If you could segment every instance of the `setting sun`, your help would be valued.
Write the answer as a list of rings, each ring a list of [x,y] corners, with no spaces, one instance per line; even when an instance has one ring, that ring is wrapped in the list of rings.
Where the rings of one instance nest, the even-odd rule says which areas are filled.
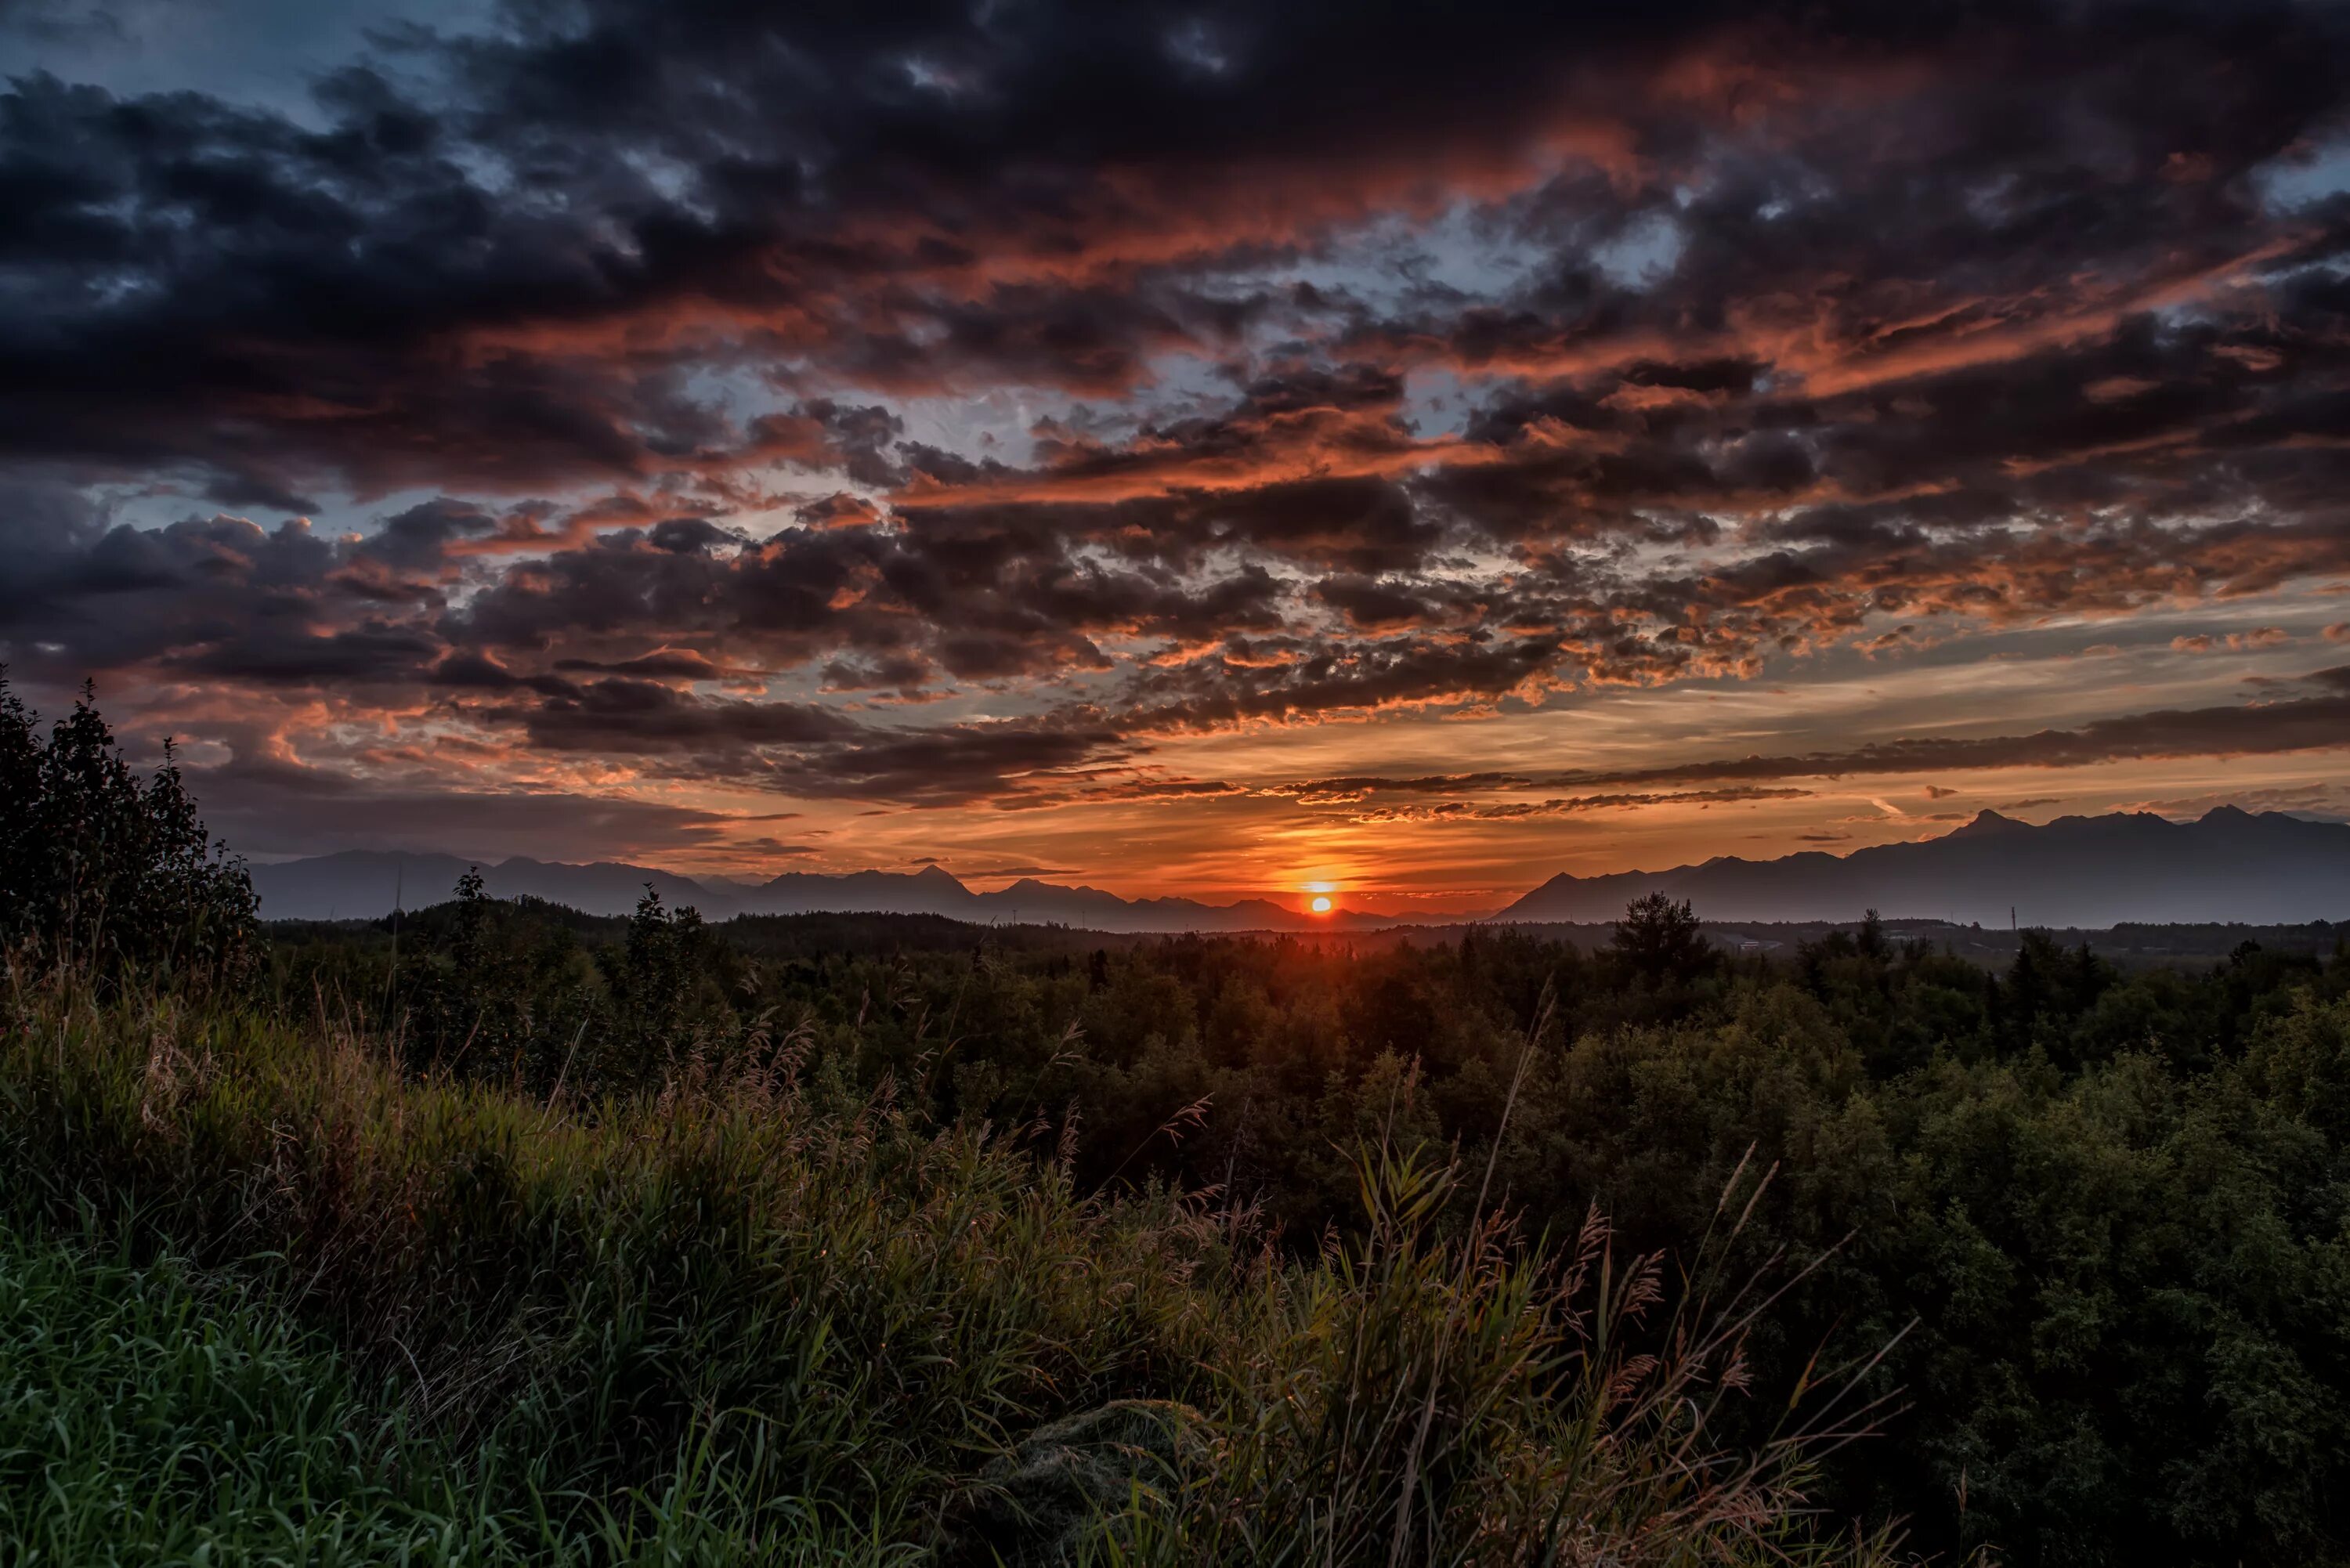
[[[1310,908],[1314,913],[1324,914],[1330,912],[1333,908],[1333,900],[1327,894],[1315,896],[1310,902]]]

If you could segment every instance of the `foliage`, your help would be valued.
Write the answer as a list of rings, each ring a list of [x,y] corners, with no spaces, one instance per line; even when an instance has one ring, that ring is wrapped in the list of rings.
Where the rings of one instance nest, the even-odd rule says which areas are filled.
[[[591,1561],[858,1560],[960,1549],[953,1506],[1024,1430],[1122,1398],[1181,1399],[1204,1412],[1213,1461],[1183,1485],[1134,1499],[1085,1544],[1162,1561],[1255,1561],[1259,1542],[1222,1533],[1236,1510],[1322,1485],[1321,1438],[1277,1430],[1268,1413],[1300,1389],[1332,1409],[1334,1335],[1376,1352],[1362,1375],[1443,1344],[1443,1376],[1409,1384],[1422,1435],[1399,1447],[1395,1425],[1342,1468],[1375,1496],[1424,1498],[1408,1546],[1315,1538],[1316,1562],[1521,1562],[1577,1457],[1570,1432],[1635,1475],[1668,1456],[1629,1439],[1636,1423],[1591,1399],[1640,1379],[1629,1348],[1582,1347],[1588,1378],[1569,1379],[1554,1264],[1492,1223],[1462,1250],[1427,1239],[1450,1177],[1392,1162],[1366,1179],[1382,1229],[1358,1259],[1284,1259],[1228,1212],[1159,1190],[1087,1199],[1068,1174],[971,1120],[933,1124],[889,1087],[858,1100],[804,1075],[804,1038],[743,1045],[723,1068],[684,1057],[656,1088],[555,1097],[404,1071],[380,1038],[272,1021],[245,1004],[160,992],[98,994],[65,976],[16,990],[0,1073],[0,1214],[19,1237],[86,1236],[137,1265],[97,1284],[188,1317],[176,1280],[219,1279],[200,1333],[233,1341],[242,1393],[189,1392],[184,1335],[74,1329],[68,1298],[18,1315],[57,1324],[68,1371],[38,1374],[96,1438],[69,1472],[20,1454],[0,1515],[61,1539],[91,1540],[107,1496],[153,1495],[152,1538],[250,1562],[329,1536],[375,1543],[453,1520],[417,1557],[495,1561],[502,1543]],[[1669,1457],[1734,1502],[1691,1512],[1669,1481],[1604,1519],[1570,1514],[1589,1557],[1763,1562],[1757,1542],[1808,1536],[1791,1486],[1801,1466],[1737,1460],[1714,1423],[1678,1431]],[[176,1467],[231,1397],[251,1406],[258,1424],[211,1434],[203,1485]],[[137,1443],[108,1436],[128,1406],[94,1393],[108,1378],[154,1417]],[[300,1505],[266,1517],[247,1504],[306,1465]]]
[[[1825,1464],[1822,1494],[1846,1514],[1908,1519],[1914,1542],[1951,1555],[1991,1547],[2014,1563],[2231,1562],[2245,1552],[2317,1562],[2342,1555],[2350,1360],[2339,1293],[2350,1227],[2350,1117],[2328,1086],[2350,963],[2243,946],[2216,968],[2128,971],[2031,932],[1998,973],[1863,921],[1777,958],[1704,953],[1661,964],[1640,937],[1589,952],[1503,928],[1427,947],[1191,937],[1109,943],[1075,934],[985,933],[818,917],[709,927],[692,988],[694,1049],[715,1060],[757,1038],[795,1040],[810,1083],[851,1096],[887,1085],[911,1112],[1001,1128],[998,1137],[1067,1166],[1076,1192],[1174,1185],[1252,1219],[1294,1257],[1365,1236],[1357,1149],[1454,1146],[1534,1231],[1566,1231],[1596,1201],[1622,1248],[1686,1262],[1746,1152],[1781,1171],[1733,1246],[1742,1267],[1780,1252],[1816,1266],[1760,1325],[1747,1349],[1759,1376],[1785,1382],[1825,1341],[1856,1355],[1918,1324],[1873,1376],[1872,1393],[1908,1390],[1885,1440],[1842,1450]],[[604,977],[625,964],[629,927],[500,904],[490,927],[517,961],[554,942],[569,955],[525,1001],[559,1021],[539,1033],[546,1092],[583,1015],[591,1044],[622,1018]],[[383,995],[381,932],[357,928],[340,947],[312,932],[284,959],[314,978],[370,962]],[[419,915],[401,951],[400,995],[452,957],[444,909]],[[1467,1200],[1455,1190],[1435,1223],[1448,1246],[1468,1233]],[[1506,1123],[1503,1113],[1529,1030],[1537,1041]]]
[[[163,763],[143,786],[125,762],[88,690],[43,742],[36,720],[0,671],[0,947],[27,961],[67,961],[109,975],[128,965],[177,971],[185,978],[213,983],[239,981],[257,957],[255,902],[244,868],[213,844],[187,794],[168,744]]]
[[[1653,984],[1688,981],[1708,967],[1713,957],[1690,902],[1674,900],[1662,892],[1653,892],[1631,901],[1610,942],[1631,973]]]

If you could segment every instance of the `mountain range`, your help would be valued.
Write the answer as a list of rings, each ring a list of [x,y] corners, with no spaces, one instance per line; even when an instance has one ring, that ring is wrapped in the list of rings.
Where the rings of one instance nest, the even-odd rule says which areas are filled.
[[[2350,918],[2350,825],[2222,806],[2186,823],[2148,813],[2063,817],[2037,826],[1987,810],[1943,837],[1862,848],[1843,856],[1808,851],[1762,862],[1726,857],[1661,871],[1552,878],[1492,917],[1503,921],[1601,921],[1615,919],[1630,900],[1657,890],[1690,902],[1702,917],[1717,920],[1848,920],[1872,907],[1889,918],[1937,917],[1960,923],[2106,929],[2125,922],[2228,921],[2281,923]]]
[[[931,914],[978,923],[1056,924],[1114,932],[1347,929],[1381,929],[1399,923],[1395,918],[1347,910],[1318,917],[1263,898],[1218,906],[1178,897],[1132,900],[1093,888],[1063,886],[1025,877],[994,892],[975,892],[939,866],[907,874],[872,870],[838,875],[791,871],[761,884],[729,878],[697,879],[647,867],[607,862],[576,866],[517,857],[489,865],[442,854],[349,851],[250,867],[265,919],[376,918],[401,904],[411,909],[446,899],[465,870],[477,866],[493,898],[537,897],[598,916],[629,913],[650,884],[671,907],[694,906],[707,918],[825,911]]]
[[[1935,917],[1960,922],[2103,929],[2131,920],[2275,923],[2350,919],[2350,825],[2220,807],[2189,823],[2145,813],[2064,817],[2038,827],[1988,810],[1940,838],[1867,847],[1843,856],[1810,851],[1769,860],[1721,857],[1664,870],[1555,877],[1487,919],[1509,922],[1607,922],[1633,898],[1661,890],[1713,920],[1848,920],[1873,907],[1889,918]],[[515,857],[479,867],[493,897],[535,896],[598,915],[628,913],[650,883],[671,906],[694,905],[708,918],[820,911],[928,913],[970,921],[1054,924],[1115,932],[1371,929],[1419,922],[1351,910],[1320,917],[1265,898],[1217,906],[1186,898],[1127,899],[1100,889],[1023,879],[994,892],[976,892],[936,865],[916,872],[786,873],[764,883],[691,877],[622,863],[576,865]],[[443,900],[472,862],[448,855],[353,851],[252,867],[265,918],[368,918]]]

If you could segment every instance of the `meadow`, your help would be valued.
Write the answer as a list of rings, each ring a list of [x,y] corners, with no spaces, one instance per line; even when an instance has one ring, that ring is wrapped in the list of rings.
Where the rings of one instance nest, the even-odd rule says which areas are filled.
[[[395,920],[267,928],[171,773],[134,775],[88,705],[47,732],[0,695],[0,1558],[18,1563],[2089,1563],[2346,1560],[2341,1492],[2350,1440],[2350,957],[2241,947],[2221,962],[2130,970],[2029,932],[2000,970],[1857,922],[1780,955],[1726,956],[1672,905],[1635,907],[1604,945],[1499,929],[1357,947],[1240,938],[1127,940],[872,917],[702,921],[650,900],[627,922],[455,894]]]

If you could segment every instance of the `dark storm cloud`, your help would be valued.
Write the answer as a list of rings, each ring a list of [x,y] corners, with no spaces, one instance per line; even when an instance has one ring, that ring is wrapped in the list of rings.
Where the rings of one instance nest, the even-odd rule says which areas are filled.
[[[263,681],[328,678],[382,679],[416,671],[438,646],[412,622],[413,607],[438,602],[435,586],[369,569],[375,564],[293,522],[268,531],[237,518],[189,519],[157,531],[104,524],[88,513],[27,524],[21,511],[7,539],[15,565],[11,587],[0,591],[0,638],[22,671],[67,680],[149,661]]]
[[[934,663],[966,680],[1038,675],[1060,670],[1108,667],[1093,639],[1111,635],[1194,639],[1276,624],[1284,587],[1260,565],[1196,576],[1193,560],[1079,556],[1087,526],[1044,527],[1024,514],[1010,528],[980,512],[928,514],[904,531],[862,524],[788,533],[723,554],[660,548],[629,532],[508,570],[444,623],[446,635],[469,646],[522,653],[634,646],[666,639],[703,646],[752,664],[792,667],[831,656],[827,669],[845,686],[880,670],[869,685],[907,684]]]
[[[1357,641],[1333,639],[1304,644],[1289,657],[1235,659],[1229,649],[1140,674],[1128,684],[1119,722],[1136,732],[1195,731],[1264,720],[1284,721],[1411,706],[1490,702],[1542,680],[1556,669],[1561,652],[1555,639],[1535,638],[1440,639],[1407,637]]]
[[[702,755],[751,752],[764,746],[790,746],[842,740],[857,732],[857,725],[831,711],[806,705],[699,698],[650,680],[604,679],[549,699],[515,715],[535,746],[550,750]]]
[[[774,815],[742,816],[638,800],[527,790],[474,791],[359,781],[338,772],[264,761],[241,761],[227,765],[182,769],[211,827],[239,853],[264,856],[311,855],[354,847],[422,847],[500,859],[516,855],[564,859],[589,843],[614,856],[667,854],[728,846],[743,825],[778,819]],[[762,846],[764,854],[787,853],[782,847]]]
[[[946,806],[986,800],[1006,805],[1044,804],[1067,782],[1055,776],[1118,761],[1133,750],[1117,732],[1099,726],[1003,722],[911,729],[865,723],[821,705],[701,696],[655,681],[607,679],[512,707],[471,709],[466,717],[491,731],[512,730],[536,753],[627,757],[656,775],[746,784],[802,796],[881,801],[920,806]]]
[[[773,441],[686,387],[688,366],[814,358],[874,384],[893,340],[920,383],[955,374],[1125,387],[1156,347],[1228,342],[1255,306],[1218,312],[1181,282],[1189,264],[1280,254],[1442,175],[1470,192],[1543,140],[1586,151],[1618,177],[1564,175],[1507,213],[1524,231],[1587,244],[1615,237],[1724,130],[1752,131],[1690,202],[1672,286],[1647,296],[1566,259],[1510,301],[1470,300],[1440,316],[1361,322],[1363,340],[1489,362],[1652,337],[1660,323],[1728,327],[1727,303],[1830,275],[1877,280],[1833,302],[1832,326],[1863,359],[1909,354],[1944,306],[1972,334],[2005,324],[1998,303],[2089,260],[2185,267],[2228,259],[2260,222],[2245,176],[2338,109],[2344,40],[2324,13],[2290,5],[1805,7],[1799,30],[1754,7],[1698,3],[1602,13],[1457,10],[1438,26],[1418,6],[791,6],[605,0],[574,8],[515,5],[498,36],[407,42],[389,70],[356,64],[317,83],[317,126],[191,93],[130,99],[33,75],[0,101],[0,192],[8,199],[12,305],[0,327],[8,450],[114,469],[198,469],[225,500],[287,504],[321,478],[468,487],[626,477]],[[1742,393],[1764,359],[1734,347],[1682,363],[1632,359],[1632,383],[1710,397]],[[1856,157],[1849,133],[1862,119],[1916,151]],[[1754,477],[1788,481],[1796,460],[1784,446],[1752,457]],[[1938,282],[1915,281],[1930,244]]]
[[[0,101],[0,644],[19,669],[57,682],[96,670],[276,695],[323,690],[480,727],[517,745],[853,797],[962,800],[1126,755],[1150,734],[1415,706],[1491,706],[1576,686],[1736,675],[1839,641],[1887,652],[1949,620],[2098,615],[2350,572],[2350,197],[2278,206],[2264,182],[2343,130],[2350,99],[2350,18],[2291,4],[1554,7],[1064,4],[746,6],[711,0],[516,0],[494,35],[447,39],[411,30],[318,81],[306,119],[191,91],[132,98],[30,73]],[[2158,755],[2160,746],[2281,748],[2301,700],[2015,738],[2016,756]],[[1043,397],[1024,452],[941,437],[897,402],[1007,391]],[[1016,722],[880,726],[837,696],[909,705],[959,691],[1005,694]],[[359,540],[276,516],[398,491],[398,507]],[[169,527],[128,527],[93,498],[165,490],[210,501]],[[1997,765],[1994,742],[1942,757],[1918,766]]]
[[[1629,770],[1574,772],[1550,781],[1565,786],[1728,780],[1768,780],[2016,767],[2064,768],[2127,760],[2194,756],[2251,756],[2339,748],[2350,732],[2350,693],[2285,700],[2261,704],[2150,711],[2095,721],[2074,729],[1979,738],[1906,737],[1834,753],[1719,759]],[[2335,671],[2324,671],[2311,680],[2336,685]]]
[[[1904,737],[1835,752],[1703,759],[1680,763],[1614,770],[1586,769],[1544,775],[1497,772],[1396,777],[1367,774],[1290,781],[1259,789],[1312,805],[1361,805],[1361,820],[1492,820],[1633,805],[1798,798],[1812,793],[1780,781],[1929,773],[1941,769],[2067,768],[2132,760],[2196,756],[2254,756],[2339,748],[2350,732],[2350,665],[2311,671],[2298,682],[2321,693],[2248,705],[2149,711],[2095,721],[2074,729],[1982,737]],[[1545,800],[1481,803],[1468,797],[1553,789],[1593,789],[1655,784],[1706,784],[1709,788],[1659,791],[1625,789]],[[2009,803],[2003,810],[2053,804],[2044,798]],[[1930,784],[1926,793],[1939,800],[1961,793]],[[1424,805],[1423,796],[1465,797]]]
[[[854,742],[805,753],[778,765],[771,782],[792,794],[895,801],[924,805],[951,805],[988,799],[1005,805],[1048,805],[1055,775],[1124,754],[1123,739],[1111,730],[1005,722],[941,726],[920,732],[870,732]]]
[[[1527,801],[1481,803],[1464,800],[1370,807],[1355,814],[1350,820],[1359,824],[1399,822],[1502,822],[1578,815],[1596,811],[1629,810],[1663,805],[1697,805],[1702,809],[1715,805],[1807,798],[1814,792],[1801,788],[1740,784],[1697,790],[1619,792]]]

